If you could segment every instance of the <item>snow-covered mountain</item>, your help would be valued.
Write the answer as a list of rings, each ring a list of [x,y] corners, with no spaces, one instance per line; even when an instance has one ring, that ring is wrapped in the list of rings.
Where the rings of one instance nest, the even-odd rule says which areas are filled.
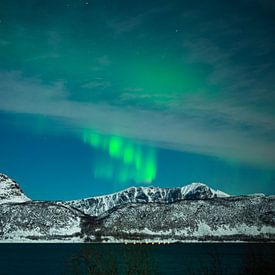
[[[0,204],[10,202],[23,202],[30,201],[30,200],[24,193],[16,182],[5,175],[0,173]]]
[[[0,242],[81,242],[125,242],[147,242],[226,241],[275,241],[275,197],[262,195],[236,196],[230,196],[220,191],[216,191],[199,182],[180,188],[134,187],[113,194],[81,200],[63,202],[33,201],[26,197],[18,185],[6,176],[1,173],[0,178]]]
[[[131,203],[171,203],[182,200],[187,200],[210,199],[216,197],[229,197],[229,195],[221,191],[213,189],[204,184],[200,183],[193,183],[184,187],[170,188],[148,187],[131,187],[119,192],[107,195],[94,197],[79,200],[67,201],[63,204],[74,207],[82,211],[86,214],[94,216],[97,216],[115,207],[126,204]]]
[[[174,203],[166,204],[152,203],[148,205],[139,203],[123,205],[114,210],[110,210],[108,214],[104,213],[98,219],[101,221],[100,226],[95,227],[87,236],[92,235],[98,236],[98,240],[112,241],[145,242],[152,242],[203,241],[275,241],[275,201],[274,196],[257,197],[241,196],[235,197],[217,198],[205,200],[182,200]]]

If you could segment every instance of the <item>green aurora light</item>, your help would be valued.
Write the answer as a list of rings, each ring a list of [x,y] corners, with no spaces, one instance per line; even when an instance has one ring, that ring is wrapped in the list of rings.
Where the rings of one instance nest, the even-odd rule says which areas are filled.
[[[95,178],[99,178],[107,180],[112,180],[119,183],[124,183],[131,181],[146,183],[150,183],[156,178],[157,169],[156,152],[154,148],[138,144],[129,139],[115,135],[108,136],[87,130],[85,130],[83,134],[83,141],[96,149],[100,149],[100,154],[96,157],[93,169]]]

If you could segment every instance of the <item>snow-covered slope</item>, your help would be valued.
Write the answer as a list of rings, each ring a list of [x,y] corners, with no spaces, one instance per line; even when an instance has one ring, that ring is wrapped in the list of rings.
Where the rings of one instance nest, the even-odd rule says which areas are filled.
[[[9,177],[5,175],[0,173],[0,204],[4,203],[15,202],[23,202],[30,201],[30,200],[23,192],[19,186],[15,181],[10,179]]]
[[[213,189],[204,184],[200,183],[193,183],[184,187],[170,188],[148,187],[131,187],[122,191],[115,193],[107,195],[94,197],[78,200],[68,201],[64,202],[65,205],[69,205],[78,209],[82,211],[86,214],[93,216],[97,216],[113,208],[124,204],[131,203],[150,203],[154,202],[161,203],[170,203],[182,200],[187,199],[187,200],[208,199],[216,197],[228,197],[229,195],[221,191]]]
[[[101,222],[100,226],[94,230],[96,230],[102,241],[139,241],[143,242],[147,241],[151,242],[166,241],[218,241],[275,241],[275,200],[273,196],[257,197],[241,196],[237,197],[217,198],[209,200],[184,200],[169,204],[161,204],[157,203],[145,204],[129,204],[121,206],[106,213],[98,217]]]
[[[0,205],[0,240],[8,242],[52,241],[64,241],[68,240],[70,241],[79,240],[81,235],[81,222],[84,217],[84,215],[76,210],[65,206],[49,202],[31,202],[11,203],[5,203]]]

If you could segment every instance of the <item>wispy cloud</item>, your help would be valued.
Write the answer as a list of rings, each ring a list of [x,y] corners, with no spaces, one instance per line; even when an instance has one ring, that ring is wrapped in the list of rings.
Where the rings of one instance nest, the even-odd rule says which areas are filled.
[[[274,85],[274,80],[272,73],[274,69],[274,65],[271,59],[266,58],[268,55],[273,56],[274,52],[269,31],[259,27],[254,29],[254,35],[242,35],[243,31],[243,26],[252,25],[255,23],[251,17],[232,17],[228,18],[210,18],[206,17],[205,21],[201,20],[199,25],[193,24],[194,32],[186,34],[182,44],[187,53],[186,62],[193,64],[207,64],[210,69],[207,79],[208,89],[205,97],[200,95],[196,101],[190,103],[194,105],[193,110],[198,109],[198,114],[202,114],[207,111],[210,117],[217,114],[221,118],[224,123],[231,124],[240,127],[255,129],[257,127],[258,134],[265,132],[274,132],[274,106],[270,106],[275,102]],[[196,11],[190,12],[184,16],[192,21],[197,17],[202,16]],[[212,85],[216,92],[211,92]],[[178,100],[176,104],[181,103]]]
[[[185,151],[205,154],[228,159],[234,159],[256,165],[275,167],[275,157],[274,153],[275,143],[274,136],[261,134],[256,130],[260,125],[266,133],[275,131],[275,127],[271,117],[249,109],[230,105],[226,102],[209,104],[204,108],[202,104],[196,105],[197,98],[190,98],[182,102],[182,107],[184,111],[180,111],[179,104],[176,109],[165,112],[135,108],[127,106],[119,107],[102,103],[98,104],[70,101],[68,92],[62,81],[49,85],[36,78],[27,78],[16,72],[0,72],[0,111],[34,114],[42,114],[60,119],[67,123],[70,123],[76,134],[84,128],[96,129],[104,133],[120,134],[153,145]],[[244,129],[235,122],[239,119],[251,126],[250,130]],[[218,124],[213,123],[212,118],[220,119]],[[231,119],[235,114],[235,120]]]
[[[89,82],[82,85],[81,87],[87,89],[103,89],[111,87],[112,85],[110,81],[107,81],[103,79],[98,79],[98,78],[94,80]]]

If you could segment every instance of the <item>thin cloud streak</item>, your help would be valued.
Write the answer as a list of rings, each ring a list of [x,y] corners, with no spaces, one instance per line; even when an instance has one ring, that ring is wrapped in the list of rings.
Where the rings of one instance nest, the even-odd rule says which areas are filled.
[[[72,128],[79,134],[85,128],[95,129],[107,134],[117,134],[138,140],[142,142],[156,146],[178,150],[210,155],[226,159],[239,161],[254,165],[275,168],[275,157],[274,153],[275,143],[274,136],[265,136],[255,131],[263,121],[268,121],[261,126],[268,132],[274,133],[275,127],[271,121],[272,117],[261,116],[261,113],[254,113],[252,109],[248,111],[244,108],[231,106],[223,102],[224,106],[220,107],[219,102],[209,105],[191,107],[196,102],[189,100],[189,109],[184,105],[190,114],[186,113],[181,113],[175,109],[164,112],[151,110],[147,110],[124,106],[125,107],[112,106],[105,103],[96,104],[73,101],[69,100],[69,94],[62,81],[48,85],[35,78],[26,78],[17,72],[1,72],[0,77],[0,111],[29,114],[41,114],[62,120],[66,123],[70,123]],[[225,112],[230,118],[235,112],[235,117],[251,126],[253,130],[247,131],[235,125],[234,120],[226,124]],[[213,126],[206,114],[213,111],[215,117],[221,121],[217,126]]]

